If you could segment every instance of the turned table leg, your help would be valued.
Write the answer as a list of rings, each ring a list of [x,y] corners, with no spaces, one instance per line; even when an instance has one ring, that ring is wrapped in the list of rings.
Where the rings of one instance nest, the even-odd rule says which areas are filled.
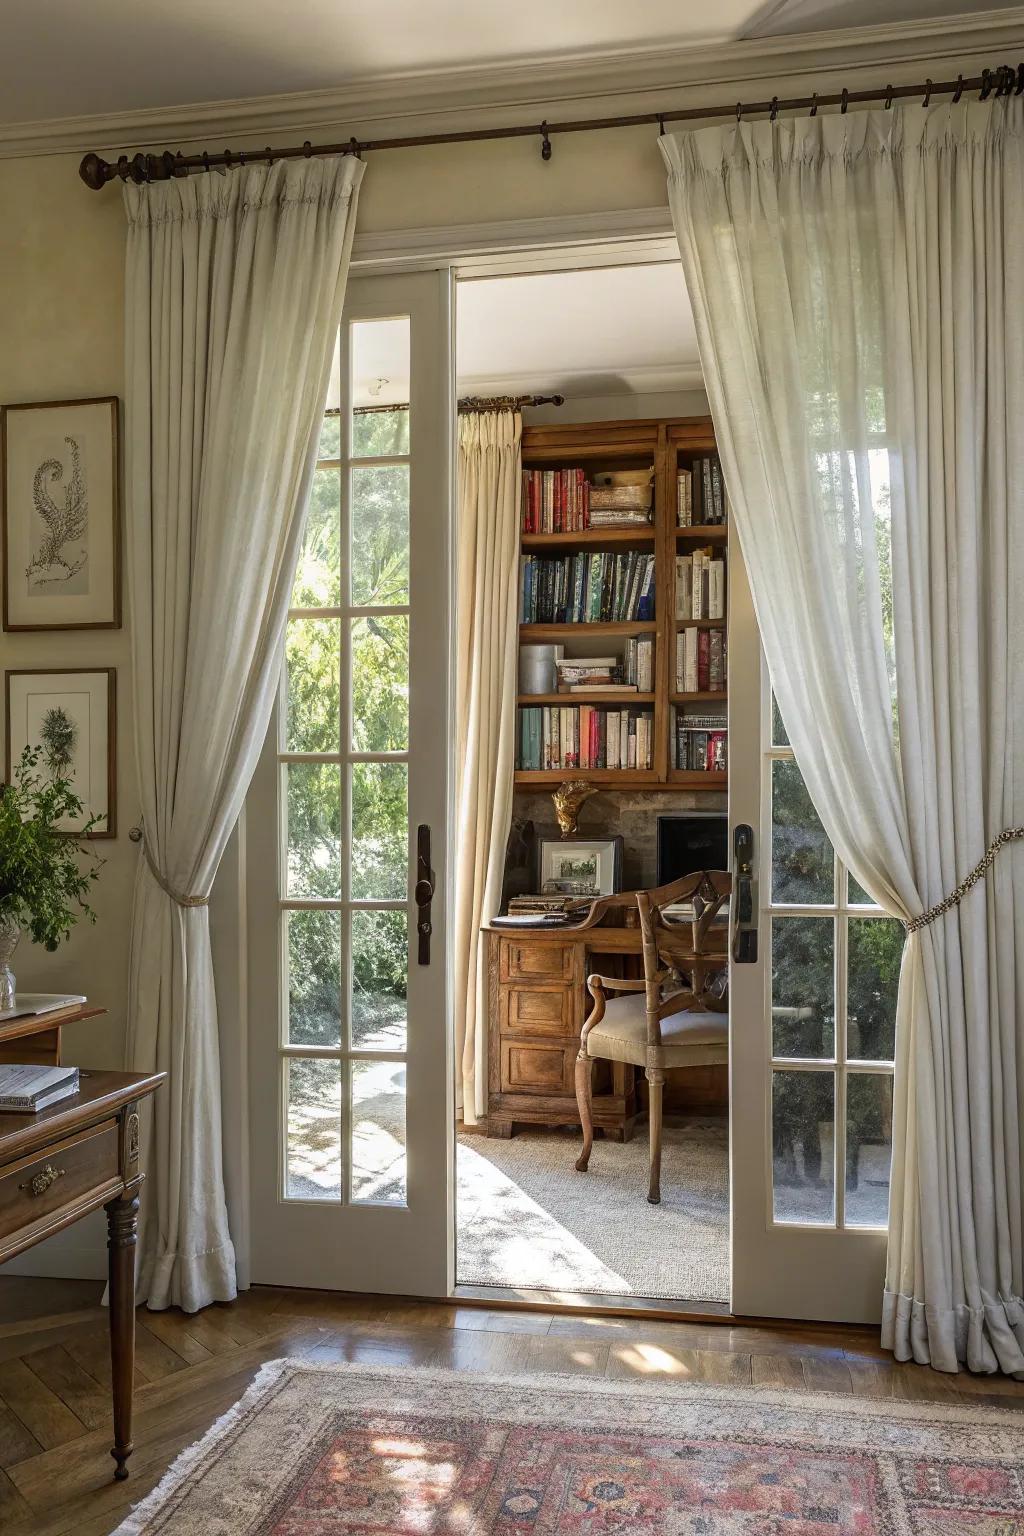
[[[135,1259],[137,1236],[138,1195],[119,1197],[107,1204],[109,1273],[109,1315],[112,1373],[114,1444],[111,1453],[116,1463],[115,1478],[122,1481],[128,1477],[127,1461],[133,1449],[131,1434],[135,1341]]]

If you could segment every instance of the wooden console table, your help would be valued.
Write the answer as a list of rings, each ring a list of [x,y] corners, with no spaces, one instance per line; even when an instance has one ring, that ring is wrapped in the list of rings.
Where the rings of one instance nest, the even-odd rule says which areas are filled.
[[[131,1427],[135,1339],[135,1256],[139,1189],[141,1183],[139,1102],[158,1088],[166,1076],[82,1070],[80,1092],[34,1115],[0,1113],[0,1264],[103,1206],[107,1212],[110,1292],[109,1301],[112,1372],[115,1478],[127,1478],[127,1462],[132,1450]]]

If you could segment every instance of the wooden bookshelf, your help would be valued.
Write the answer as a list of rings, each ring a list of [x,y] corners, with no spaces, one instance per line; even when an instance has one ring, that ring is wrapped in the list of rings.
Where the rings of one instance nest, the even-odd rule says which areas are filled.
[[[679,628],[726,628],[726,620],[677,621],[675,617],[675,556],[707,544],[728,553],[729,525],[699,525],[678,529],[676,522],[677,470],[717,452],[711,418],[707,417],[523,427],[522,454],[524,469],[584,468],[588,470],[654,468],[654,521],[649,527],[603,528],[572,532],[520,534],[520,554],[555,557],[576,552],[625,552],[634,549],[655,554],[655,616],[654,620],[575,624],[523,623],[519,626],[520,643],[573,643],[589,640],[619,642],[632,636],[654,635],[655,643],[653,692],[603,696],[600,690],[571,694],[519,695],[517,706],[600,705],[611,710],[636,707],[652,711],[654,723],[653,767],[639,770],[601,769],[516,770],[514,782],[518,789],[553,787],[570,777],[612,788],[723,793],[727,788],[727,773],[682,771],[673,766],[676,711],[689,709],[699,712],[726,703],[726,691],[676,692],[675,637]]]

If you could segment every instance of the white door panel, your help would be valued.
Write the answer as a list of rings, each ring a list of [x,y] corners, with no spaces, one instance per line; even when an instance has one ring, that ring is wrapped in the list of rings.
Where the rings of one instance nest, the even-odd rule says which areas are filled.
[[[354,280],[350,282],[293,604],[281,701],[247,805],[250,913],[253,1277],[256,1282],[371,1292],[447,1295],[451,1278],[451,1094],[446,1021],[446,937],[451,409],[450,281],[446,272]],[[428,829],[434,882],[428,964],[419,961],[414,893],[419,828]]]

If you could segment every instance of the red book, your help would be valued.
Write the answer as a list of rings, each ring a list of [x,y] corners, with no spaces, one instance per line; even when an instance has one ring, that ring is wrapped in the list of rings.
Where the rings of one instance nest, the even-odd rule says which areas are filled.
[[[710,685],[710,635],[707,629],[698,630],[697,649],[697,685],[699,691],[709,691]]]

